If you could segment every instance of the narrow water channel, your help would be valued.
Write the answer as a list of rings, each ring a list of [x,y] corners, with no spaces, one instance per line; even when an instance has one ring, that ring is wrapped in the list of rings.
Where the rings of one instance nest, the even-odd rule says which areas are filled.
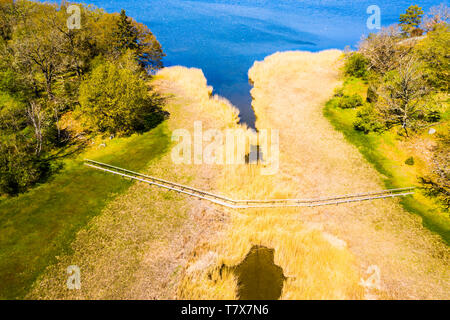
[[[254,129],[255,116],[251,107],[250,86],[248,82],[247,72],[254,62],[262,60],[267,56],[278,51],[299,50],[318,51],[331,48],[343,49],[348,45],[356,45],[363,34],[372,32],[367,27],[367,7],[373,4],[371,0],[344,0],[338,1],[288,0],[278,1],[256,0],[214,0],[202,1],[158,0],[147,1],[141,0],[90,0],[85,2],[103,8],[109,12],[119,12],[124,8],[128,15],[149,27],[161,44],[166,55],[164,62],[165,66],[180,65],[202,69],[210,85],[214,88],[215,92],[231,101],[240,111],[241,122],[246,123]],[[383,17],[382,22],[383,26],[397,23],[399,14],[404,12],[408,4],[407,0],[384,1],[382,7]],[[436,4],[436,0],[422,0],[420,4],[425,11]],[[57,3],[61,0],[50,0]]]
[[[269,248],[262,246],[253,246],[242,262],[238,265],[229,268],[235,275],[238,281],[238,298],[241,300],[276,300],[280,298],[286,277],[284,276],[282,268],[274,263],[274,249]]]

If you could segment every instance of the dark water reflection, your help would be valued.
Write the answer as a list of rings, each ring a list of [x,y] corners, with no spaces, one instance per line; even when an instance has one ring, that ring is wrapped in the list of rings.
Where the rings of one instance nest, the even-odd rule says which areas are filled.
[[[269,248],[262,246],[253,246],[245,258],[239,265],[230,267],[228,266],[223,266],[222,269],[226,268],[227,269],[234,273],[238,281],[238,296],[240,300],[276,300],[280,298],[282,291],[284,282],[286,278],[283,274],[283,269],[274,263],[274,249]]]

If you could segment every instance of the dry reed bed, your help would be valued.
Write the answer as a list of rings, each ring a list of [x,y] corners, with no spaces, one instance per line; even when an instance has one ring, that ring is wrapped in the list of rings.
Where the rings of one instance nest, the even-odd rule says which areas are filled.
[[[125,194],[117,196],[103,211],[78,233],[72,244],[73,252],[60,257],[58,264],[48,267],[46,271],[35,283],[27,298],[50,299],[174,299],[182,270],[196,245],[203,239],[211,239],[227,222],[228,218],[226,214],[204,202],[142,183],[135,183]],[[196,86],[206,87],[206,81],[200,70],[175,67],[162,71],[152,84],[163,95],[168,98],[166,108],[171,115],[167,123],[169,131],[180,128],[192,130],[194,120],[202,121],[205,129],[225,127],[229,123],[237,123],[237,112],[226,100],[217,98],[210,99],[207,92],[184,91],[189,83],[194,90]],[[172,162],[170,151],[162,157],[150,163],[145,173],[207,190],[213,190],[218,172],[214,166],[177,165]],[[81,271],[81,290],[68,290],[66,286],[67,275],[66,268],[70,265],[78,265]],[[173,77],[177,78],[180,82],[172,81]]]
[[[298,197],[318,197],[383,189],[382,177],[363,158],[356,148],[347,143],[341,133],[335,131],[322,114],[323,105],[333,93],[333,89],[339,84],[339,69],[342,53],[337,50],[329,50],[318,53],[300,52],[277,53],[254,65],[248,73],[254,85],[252,93],[258,128],[278,128],[280,132],[280,176],[285,180],[295,183]],[[380,298],[395,298],[448,299],[450,290],[449,248],[435,235],[421,225],[420,218],[403,210],[398,199],[391,199],[337,206],[302,210],[298,218],[306,223],[315,223],[322,229],[345,240],[352,253],[357,257],[362,273],[371,265],[376,265],[381,269],[381,292],[377,292]]]
[[[363,288],[358,285],[360,278],[359,272],[352,255],[341,241],[330,235],[323,233],[312,224],[304,224],[296,217],[301,213],[301,209],[281,209],[233,211],[223,209],[230,214],[230,225],[215,237],[199,243],[184,273],[178,292],[178,298],[187,299],[237,299],[237,283],[234,275],[224,271],[220,276],[220,270],[223,265],[234,266],[242,261],[253,245],[262,245],[275,249],[275,263],[283,268],[284,274],[288,277],[283,289],[281,299],[357,299],[363,297]],[[256,165],[231,165],[216,168],[220,171],[220,177],[217,181],[217,191],[233,198],[246,199],[284,198],[297,195],[297,187],[295,183],[284,178],[280,175],[266,176],[260,174],[260,167]],[[204,100],[211,88],[207,88],[205,79],[197,80],[189,79],[186,89],[177,93],[188,94],[195,92],[203,99],[204,109],[214,114],[220,114],[224,111],[216,106],[216,99]],[[186,74],[179,69],[171,80],[181,84],[186,83]],[[234,122],[229,122],[227,128],[241,128]],[[192,90],[194,82],[199,86]],[[164,72],[172,73],[171,67]]]
[[[286,279],[281,299],[359,299],[370,293],[382,298],[447,298],[449,290],[448,275],[448,248],[421,226],[419,221],[401,209],[396,200],[390,200],[312,209],[301,208],[234,211],[137,183],[126,193],[115,200],[79,234],[73,244],[74,253],[60,258],[60,263],[47,269],[46,274],[37,281],[29,297],[48,298],[101,298],[168,299],[173,298],[198,299],[236,299],[237,283],[233,274],[219,272],[222,265],[232,266],[240,263],[253,245],[263,245],[275,249],[275,263],[283,268]],[[305,52],[278,53],[254,65],[249,74],[256,87],[252,90],[253,105],[257,115],[257,128],[280,129],[280,173],[272,176],[262,176],[257,165],[222,166],[173,165],[169,154],[149,165],[149,174],[238,198],[255,198],[314,197],[382,189],[382,183],[377,173],[361,156],[322,116],[321,108],[339,83],[337,67],[341,52],[333,50],[314,54]],[[248,136],[253,134],[237,123],[237,110],[225,99],[210,96],[212,90],[200,70],[180,67],[162,69],[153,84],[157,90],[170,97],[167,107],[171,115],[168,125],[170,130],[183,128],[193,132],[193,121],[202,120],[204,129],[243,128]],[[367,267],[374,264],[381,268],[382,291],[365,291],[358,283]],[[71,264],[78,264],[82,271],[82,291],[70,291],[65,288],[65,268]]]

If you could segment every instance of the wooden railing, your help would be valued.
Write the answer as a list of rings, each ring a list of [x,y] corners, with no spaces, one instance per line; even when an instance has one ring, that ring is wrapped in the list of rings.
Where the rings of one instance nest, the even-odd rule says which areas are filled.
[[[389,198],[405,196],[414,194],[415,187],[401,188],[364,193],[352,194],[312,199],[274,199],[252,200],[236,200],[220,195],[215,194],[195,188],[129,170],[85,158],[85,165],[95,169],[153,185],[180,193],[185,194],[230,208],[237,209],[260,208],[297,207],[310,207],[342,204],[346,203],[368,201]]]

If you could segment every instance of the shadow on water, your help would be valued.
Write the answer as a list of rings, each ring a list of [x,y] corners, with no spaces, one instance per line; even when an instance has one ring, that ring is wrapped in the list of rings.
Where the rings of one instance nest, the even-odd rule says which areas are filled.
[[[274,249],[261,246],[253,246],[243,261],[238,265],[231,267],[223,266],[233,272],[237,278],[238,282],[238,294],[240,300],[276,300],[280,298],[284,282],[286,278],[283,273],[283,269],[274,263]]]

